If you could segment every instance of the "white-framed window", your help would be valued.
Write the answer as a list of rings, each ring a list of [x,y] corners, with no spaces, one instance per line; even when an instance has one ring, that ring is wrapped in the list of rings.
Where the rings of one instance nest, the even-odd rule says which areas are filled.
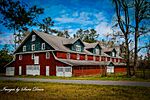
[[[50,59],[50,53],[48,52],[46,52],[46,59]]]
[[[44,50],[45,50],[45,43],[42,43],[41,49]]]
[[[115,57],[115,52],[112,52],[112,57]]]
[[[22,60],[22,55],[19,55],[19,60]]]
[[[88,56],[86,54],[85,56],[85,60],[88,60]]]
[[[34,59],[35,55],[36,54],[32,54],[31,57],[31,59]]]
[[[32,35],[32,41],[35,41],[36,37],[36,35]]]
[[[100,53],[99,49],[96,48],[95,51],[98,56]]]
[[[81,46],[80,45],[76,45],[76,51],[81,52]]]
[[[70,59],[70,53],[67,53],[67,59]]]
[[[78,53],[77,55],[77,60],[81,59],[80,58],[80,55]]]
[[[32,51],[36,50],[35,49],[35,44],[32,44],[31,47]]]
[[[26,46],[23,46],[23,52],[26,51]]]

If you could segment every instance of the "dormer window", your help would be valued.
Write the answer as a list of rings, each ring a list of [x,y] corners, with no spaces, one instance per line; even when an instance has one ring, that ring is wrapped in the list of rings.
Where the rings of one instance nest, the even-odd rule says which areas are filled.
[[[70,53],[67,53],[67,59],[70,59]]]
[[[81,46],[80,45],[76,45],[76,50],[77,52],[81,52]]]
[[[45,43],[42,43],[42,45],[41,49],[44,50],[45,50]]]
[[[35,41],[36,37],[36,35],[32,35],[32,41]]]
[[[95,49],[96,54],[99,55],[100,53],[99,49]]]
[[[35,49],[35,44],[32,44],[31,48],[33,52]]]
[[[116,57],[116,56],[115,52],[112,52],[112,57]]]
[[[23,46],[23,52],[26,51],[26,46]]]

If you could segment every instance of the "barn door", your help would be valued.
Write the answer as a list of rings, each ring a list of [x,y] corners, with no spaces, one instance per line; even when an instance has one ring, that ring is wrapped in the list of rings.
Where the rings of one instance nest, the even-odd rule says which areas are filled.
[[[71,77],[72,75],[72,67],[68,66],[70,67],[63,67],[59,66],[61,67],[56,67],[56,76],[60,76]]]
[[[6,67],[6,76],[14,76],[15,72],[15,67]]]
[[[50,70],[49,66],[46,66],[46,76],[49,76],[50,75],[49,70],[50,72],[49,68]]]

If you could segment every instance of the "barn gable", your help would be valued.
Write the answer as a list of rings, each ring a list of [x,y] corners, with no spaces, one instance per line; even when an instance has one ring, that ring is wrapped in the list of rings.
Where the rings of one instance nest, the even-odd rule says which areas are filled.
[[[18,47],[14,53],[26,52],[37,51],[50,50],[54,50],[52,46],[51,46],[40,37],[33,31],[23,40],[23,41],[19,47]],[[34,41],[33,39],[34,37]]]

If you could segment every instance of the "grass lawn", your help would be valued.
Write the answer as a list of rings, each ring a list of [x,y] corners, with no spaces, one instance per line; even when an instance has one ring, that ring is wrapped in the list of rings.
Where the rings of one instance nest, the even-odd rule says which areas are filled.
[[[44,91],[30,91],[26,92],[20,91],[18,93],[12,92],[8,93],[3,91],[0,91],[0,100],[39,100],[44,100],[63,99],[63,100],[67,99],[71,100],[74,99],[78,100],[76,99],[83,100],[81,99],[88,100],[98,99],[121,100],[150,100],[150,88],[144,87],[136,87],[118,86],[109,86],[91,85],[72,84],[50,83],[44,83],[30,82],[12,81],[0,81],[0,89],[3,89],[3,87],[7,86],[7,88],[18,88],[16,87],[22,88],[27,87],[28,89],[32,89],[33,87],[37,87],[40,89],[44,89]]]
[[[124,75],[126,74],[116,74],[115,77],[112,73],[112,75],[108,75],[107,77],[103,77],[100,75],[85,76],[71,77],[63,77],[49,76],[16,76],[14,77],[27,78],[39,78],[54,79],[61,79],[76,80],[104,80],[119,81],[143,81],[150,82],[150,79],[136,78],[134,77],[128,78]]]

